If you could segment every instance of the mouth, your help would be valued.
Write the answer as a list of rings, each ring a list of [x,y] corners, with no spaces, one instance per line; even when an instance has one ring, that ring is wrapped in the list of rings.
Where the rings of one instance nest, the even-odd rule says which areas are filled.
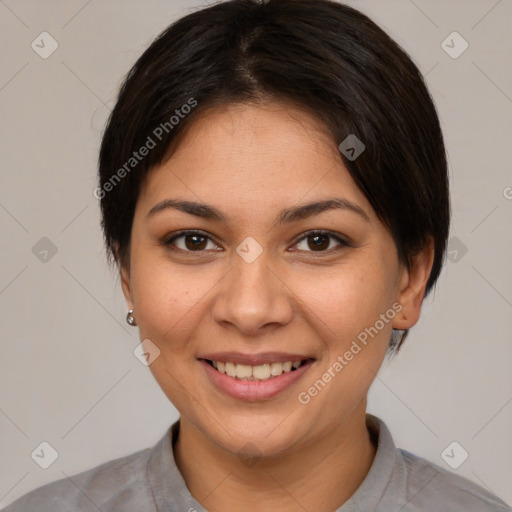
[[[301,367],[314,359],[308,357],[307,359],[281,362],[275,362],[256,365],[242,364],[229,361],[218,361],[207,359],[202,359],[218,372],[241,381],[265,381],[277,378],[284,373],[294,372]]]
[[[254,365],[245,364],[227,360],[223,361],[216,359],[198,358],[198,361],[216,390],[233,398],[246,401],[252,401],[267,400],[277,396],[300,381],[302,377],[314,364],[316,360],[312,358],[301,359],[293,357],[293,360],[273,361],[268,360],[264,362],[256,360],[258,364]],[[248,359],[243,357],[245,363]]]

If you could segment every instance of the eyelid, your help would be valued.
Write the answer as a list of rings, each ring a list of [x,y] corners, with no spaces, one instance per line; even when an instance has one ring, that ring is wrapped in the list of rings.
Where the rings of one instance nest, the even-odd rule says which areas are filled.
[[[191,254],[195,253],[199,253],[205,252],[204,250],[200,251],[189,251],[178,248],[174,246],[172,242],[177,239],[189,235],[199,235],[211,241],[216,245],[218,245],[211,235],[201,230],[193,229],[185,229],[187,230],[182,230],[164,238],[161,244],[166,248]]]
[[[347,238],[337,233],[327,230],[318,229],[316,230],[310,230],[301,235],[300,238],[292,245],[297,245],[298,243],[311,236],[316,235],[326,236],[331,238],[339,242],[340,246],[352,247],[352,245]],[[308,252],[322,254],[329,254],[337,249],[331,249],[324,251],[305,251]]]
[[[200,254],[207,251],[203,250],[199,251],[193,251],[185,250],[175,247],[172,242],[177,239],[184,236],[196,234],[201,236],[211,241],[215,244],[218,245],[211,235],[201,230],[191,229],[183,230],[173,234],[171,236],[164,239],[161,245],[171,249],[191,254],[196,253]],[[340,234],[327,230],[318,229],[316,230],[310,230],[301,234],[299,238],[292,244],[294,246],[311,236],[316,235],[327,236],[339,242],[339,247],[353,247],[352,243],[345,237]],[[332,248],[324,251],[304,251],[309,253],[322,255],[323,254],[330,254],[336,250],[336,248]]]

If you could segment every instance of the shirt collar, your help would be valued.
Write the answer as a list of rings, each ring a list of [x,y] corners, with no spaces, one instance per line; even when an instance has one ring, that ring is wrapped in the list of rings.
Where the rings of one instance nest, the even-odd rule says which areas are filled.
[[[372,440],[377,442],[377,448],[375,457],[367,475],[355,492],[342,506],[338,508],[335,512],[345,512],[385,510],[393,510],[393,501],[388,505],[392,508],[382,508],[385,500],[388,500],[393,493],[390,493],[390,484],[393,479],[393,473],[397,467],[402,468],[398,463],[397,452],[393,439],[389,430],[384,422],[379,418],[367,413],[366,416],[366,424],[371,436]]]
[[[179,418],[169,427],[161,440],[155,445],[149,458],[147,472],[154,499],[158,512],[180,511],[181,512],[208,512],[191,495],[181,474],[176,464],[173,451],[173,447],[178,437],[180,425]]]

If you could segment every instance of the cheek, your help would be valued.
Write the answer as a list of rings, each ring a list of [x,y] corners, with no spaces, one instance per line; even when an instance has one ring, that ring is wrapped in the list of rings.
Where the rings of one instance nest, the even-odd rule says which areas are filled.
[[[357,261],[351,262],[336,268],[326,269],[324,273],[317,272],[309,274],[297,274],[294,290],[308,308],[320,320],[319,327],[323,325],[325,334],[335,344],[345,343],[367,327],[374,325],[382,313],[386,312],[391,306],[393,299],[393,284],[390,278],[392,272],[381,263],[361,258]]]
[[[144,263],[134,267],[132,281],[136,300],[135,307],[142,336],[162,340],[173,340],[173,346],[191,330],[193,326],[198,324],[198,317],[204,314],[203,310],[208,291],[211,287],[203,272],[183,271],[179,266],[156,262],[141,259]],[[171,345],[162,348],[171,348]]]
[[[373,382],[385,356],[391,332],[391,314],[384,322],[380,316],[390,310],[393,300],[392,285],[389,281],[390,271],[380,264],[364,264],[360,260],[358,265],[344,267],[335,272],[329,272],[329,279],[303,281],[302,295],[307,298],[305,302],[314,315],[310,314],[309,319],[316,318],[315,325],[316,334],[323,342],[327,351],[327,356],[322,362],[317,374],[313,375],[303,383],[298,401],[308,407],[311,415],[317,418],[319,424],[328,425],[346,414],[364,398]]]
[[[149,339],[159,348],[160,354],[149,367],[151,373],[171,402],[180,410],[189,410],[192,398],[189,387],[183,384],[190,380],[190,365],[196,361],[193,355],[194,344],[192,340],[198,326],[207,313],[205,309],[207,293],[211,288],[204,274],[184,271],[177,266],[166,264],[161,261],[149,263],[147,258],[142,265],[133,269],[133,284],[137,300],[135,305],[141,340]]]

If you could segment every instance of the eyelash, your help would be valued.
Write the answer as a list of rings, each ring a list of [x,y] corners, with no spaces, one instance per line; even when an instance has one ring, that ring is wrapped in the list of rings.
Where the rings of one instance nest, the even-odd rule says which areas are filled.
[[[205,250],[192,251],[178,248],[174,246],[174,242],[178,239],[190,235],[198,235],[215,243],[209,235],[199,230],[184,230],[175,234],[170,238],[166,239],[160,244],[172,251],[179,251],[190,254],[197,253],[199,254],[205,252]],[[338,250],[344,247],[353,247],[347,240],[332,232],[324,230],[317,230],[315,231],[310,231],[305,233],[294,245],[298,244],[307,238],[320,235],[329,237],[339,242],[340,246],[338,249],[334,249],[334,251]],[[320,255],[325,254],[329,254],[333,252],[333,248],[321,251],[304,251]]]

